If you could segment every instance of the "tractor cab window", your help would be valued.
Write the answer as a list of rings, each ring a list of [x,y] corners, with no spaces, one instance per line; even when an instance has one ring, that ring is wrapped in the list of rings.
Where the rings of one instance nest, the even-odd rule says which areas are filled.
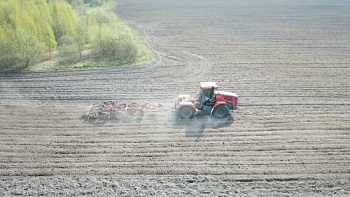
[[[209,99],[213,97],[213,93],[212,89],[205,89],[203,90],[203,94],[205,98],[205,99]]]
[[[214,88],[210,88],[212,89],[201,89],[199,93],[199,98],[201,101],[202,105],[213,105],[215,101],[214,94]]]

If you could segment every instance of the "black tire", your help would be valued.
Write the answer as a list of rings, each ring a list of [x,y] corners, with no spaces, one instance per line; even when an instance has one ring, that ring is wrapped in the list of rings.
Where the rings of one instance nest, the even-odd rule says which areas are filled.
[[[142,112],[140,111],[136,111],[134,115],[134,121],[137,122],[141,122],[143,118]]]
[[[118,111],[116,113],[115,111],[115,116],[116,120],[120,121],[124,119],[124,114],[122,112]]]
[[[192,119],[194,117],[195,111],[190,107],[183,107],[179,110],[179,114],[180,118],[185,119]]]
[[[221,119],[227,117],[228,113],[229,115],[229,110],[227,106],[225,105],[221,105],[217,106],[214,110],[212,114],[215,118]]]

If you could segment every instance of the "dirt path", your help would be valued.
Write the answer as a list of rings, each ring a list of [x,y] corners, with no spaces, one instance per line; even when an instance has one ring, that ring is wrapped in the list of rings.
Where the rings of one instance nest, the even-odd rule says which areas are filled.
[[[66,72],[32,73],[0,76],[0,196],[50,196],[54,195],[63,196],[79,195],[92,196],[127,196],[131,195],[186,196],[198,195],[209,196],[255,196],[259,195],[278,196],[350,196],[350,69],[349,62],[350,52],[349,5],[329,1],[331,8],[322,4],[316,5],[301,2],[291,5],[285,2],[278,4],[265,4],[248,1],[232,2],[228,0],[208,1],[135,0],[131,2],[122,0],[118,5],[117,13],[133,27],[157,53],[157,59],[151,63],[114,69]],[[84,124],[80,117],[89,110],[90,105],[103,100],[116,99],[127,101],[162,103],[170,110],[175,95],[182,93],[196,93],[199,81],[218,81],[222,90],[236,92],[240,97],[240,110],[231,119],[223,122],[214,122],[206,117],[187,122],[174,124],[170,113],[162,113],[152,119],[145,119],[140,123],[117,123],[108,122],[102,125]]]

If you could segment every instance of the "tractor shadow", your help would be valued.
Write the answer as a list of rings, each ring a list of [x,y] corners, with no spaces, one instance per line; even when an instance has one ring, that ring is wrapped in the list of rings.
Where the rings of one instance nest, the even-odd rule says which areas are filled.
[[[180,129],[184,129],[185,137],[192,138],[196,138],[196,141],[199,141],[200,138],[204,136],[205,130],[207,128],[217,129],[221,128],[228,127],[234,123],[234,119],[230,113],[226,118],[220,119],[218,119],[214,117],[206,115],[197,115],[195,118],[191,119],[183,120],[185,119],[175,118],[175,119],[174,125],[173,123],[174,128]]]

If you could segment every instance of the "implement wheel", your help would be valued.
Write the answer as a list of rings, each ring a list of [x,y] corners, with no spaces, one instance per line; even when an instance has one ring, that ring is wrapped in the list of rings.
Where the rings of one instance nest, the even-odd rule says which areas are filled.
[[[141,122],[143,118],[143,112],[141,111],[136,111],[134,115],[134,120],[137,122]]]
[[[180,118],[185,119],[190,119],[194,117],[195,111],[190,107],[182,107],[179,111]]]
[[[115,113],[115,116],[116,120],[121,121],[124,119],[124,114],[122,112],[118,111]]]

